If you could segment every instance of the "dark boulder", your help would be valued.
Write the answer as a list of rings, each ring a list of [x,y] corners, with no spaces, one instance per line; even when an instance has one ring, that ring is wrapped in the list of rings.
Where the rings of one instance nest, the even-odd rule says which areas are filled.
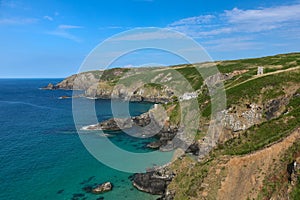
[[[281,108],[287,105],[288,103],[288,99],[286,98],[283,98],[279,99],[275,99],[270,101],[266,103],[264,110],[265,110],[265,115],[267,120],[270,120],[277,117],[281,114]]]
[[[287,166],[288,180],[290,183],[292,179],[292,175],[295,171],[295,167],[294,166],[296,165],[294,165],[296,161],[294,160],[293,162],[288,164]]]
[[[166,192],[162,195],[162,196],[157,199],[158,200],[174,200],[175,194],[175,192],[172,192],[168,191]]]
[[[199,150],[200,150],[197,142],[196,142],[192,144],[191,144],[186,151],[186,153],[190,153],[194,155],[199,155]]]
[[[153,149],[159,149],[163,144],[163,142],[159,140],[157,141],[152,142],[148,144],[147,143],[147,147]]]
[[[42,88],[42,89],[49,90],[53,90],[58,89],[58,86],[56,86],[51,83],[48,84],[48,85]]]
[[[134,174],[133,181],[133,186],[137,188],[139,190],[155,195],[163,195],[168,185],[171,181],[173,177],[173,174],[160,174],[162,173],[155,171],[151,171],[153,172],[142,173]]]

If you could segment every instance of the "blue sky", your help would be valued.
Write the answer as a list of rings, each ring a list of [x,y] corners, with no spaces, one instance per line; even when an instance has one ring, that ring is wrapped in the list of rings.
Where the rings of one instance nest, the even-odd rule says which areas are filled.
[[[300,51],[300,1],[256,0],[224,1],[190,0],[186,1],[178,0],[80,0],[32,1],[26,0],[0,0],[0,77],[4,78],[11,77],[64,77],[76,73],[84,59],[94,47],[107,38],[124,31],[139,27],[155,27],[172,29],[183,33],[197,41],[205,48],[213,60],[220,60],[253,57]],[[181,61],[164,56],[153,56],[151,61],[142,60],[153,55],[146,52],[134,55],[140,59],[133,59],[133,56],[121,60],[116,66],[130,65],[135,66],[141,65],[146,62],[172,64]]]

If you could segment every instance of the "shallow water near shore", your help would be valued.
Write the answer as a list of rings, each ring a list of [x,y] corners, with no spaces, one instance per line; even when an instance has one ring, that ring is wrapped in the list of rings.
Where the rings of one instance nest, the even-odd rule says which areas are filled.
[[[39,90],[38,88],[46,85],[50,82],[56,83],[61,80],[37,79],[0,79],[0,126],[1,130],[0,137],[0,174],[1,188],[0,199],[28,199],[32,200],[39,199],[96,199],[102,197],[109,200],[122,199],[127,199],[131,200],[140,199],[150,200],[158,198],[157,197],[138,191],[133,187],[129,178],[131,174],[115,170],[106,166],[97,160],[86,150],[79,137],[75,128],[72,113],[72,99],[59,99],[59,97],[64,95],[71,96],[73,91],[56,90],[58,91]],[[149,152],[150,150],[144,147],[148,142],[153,141],[153,138],[141,139],[129,136],[122,132],[111,132],[110,140],[119,147],[134,152]],[[112,191],[103,194],[97,195],[86,193],[82,188],[102,183],[108,181],[112,182],[114,186]],[[99,120],[104,120],[111,117],[110,104],[110,100],[97,100],[96,103],[97,116]],[[133,115],[138,115],[148,110],[153,105],[144,103],[131,103],[129,106]],[[95,139],[101,141],[101,133],[94,131],[83,133],[85,137],[91,140]],[[85,125],[92,124],[87,117]],[[82,101],[94,101],[86,99]],[[166,158],[170,157],[166,154]]]

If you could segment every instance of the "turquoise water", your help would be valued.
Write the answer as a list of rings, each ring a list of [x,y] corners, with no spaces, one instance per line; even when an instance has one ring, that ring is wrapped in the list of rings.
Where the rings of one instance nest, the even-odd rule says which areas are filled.
[[[58,100],[59,97],[65,95],[72,95],[72,91],[53,91],[39,90],[38,88],[48,84],[50,82],[57,82],[60,80],[34,79],[0,79],[0,183],[1,190],[0,195],[0,199],[28,199],[32,200],[39,199],[89,199],[94,200],[101,197],[111,200],[120,199],[128,199],[132,200],[139,199],[156,199],[157,197],[138,191],[132,187],[129,177],[131,174],[115,170],[106,166],[93,157],[86,149],[82,143],[75,129],[72,113],[72,99],[66,99]],[[129,136],[121,132],[112,132],[111,134],[116,136],[110,138],[111,141],[119,147],[134,152],[150,152],[145,148],[145,144],[154,139],[140,139]],[[82,188],[88,186],[105,182],[110,180],[114,186],[113,191],[98,195],[85,193]],[[109,119],[112,115],[110,109],[110,101],[106,100],[97,100],[96,103],[97,116],[99,120]],[[131,103],[129,106],[132,114],[137,115],[146,111],[153,105],[140,103]],[[85,133],[85,137],[91,140],[101,141],[101,134],[96,131]],[[86,118],[86,125],[92,123]],[[92,101],[94,100],[83,99],[81,101]]]

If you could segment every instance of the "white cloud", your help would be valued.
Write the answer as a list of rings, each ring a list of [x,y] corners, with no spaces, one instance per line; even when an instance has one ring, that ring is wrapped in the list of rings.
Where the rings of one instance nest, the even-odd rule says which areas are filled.
[[[225,34],[234,32],[234,28],[232,27],[223,27],[225,28],[220,28],[207,31],[201,31],[197,34],[200,36],[212,36],[221,34]]]
[[[53,18],[49,16],[45,15],[47,16],[42,17],[45,19],[51,21],[53,21]]]
[[[272,24],[277,23],[285,22],[298,21],[300,18],[300,4],[296,4],[294,5],[284,6],[280,6],[276,7],[259,9],[253,10],[241,10],[237,8],[235,8],[229,11],[225,11],[225,15],[230,23],[251,23],[255,22]]]
[[[120,26],[107,26],[98,28],[100,30],[115,29],[132,29],[132,27],[128,27],[124,26],[126,27]]]
[[[69,30],[74,29],[78,29],[83,28],[82,26],[68,25],[59,25],[56,30],[52,31],[46,32],[48,34],[57,36],[71,40],[75,41],[76,42],[81,42],[81,39],[70,33]]]
[[[123,35],[121,36],[117,36],[117,37],[112,39],[112,41],[137,41],[141,40],[142,41],[151,40],[170,39],[183,39],[184,37],[184,36],[178,33],[178,34],[164,30],[156,30],[149,32],[141,32],[138,28],[136,33],[132,32],[133,33]]]
[[[237,8],[231,10],[227,10],[220,14],[215,16],[211,15],[198,16],[194,17],[186,18],[176,21],[167,26],[176,30],[181,31],[193,37],[205,37],[219,35],[223,34],[238,33],[251,33],[267,31],[283,28],[289,28],[295,26],[295,22],[300,22],[300,4],[296,4],[292,5],[280,6],[275,7],[255,9],[244,10]]]
[[[3,18],[1,19],[0,20],[0,25],[24,25],[36,23],[39,20],[35,18]]]
[[[0,2],[0,6],[3,7],[10,8],[14,8],[18,7],[18,3],[16,1],[6,0],[1,0]]]
[[[253,38],[249,37],[234,37],[230,38],[224,38],[216,39],[208,41],[203,42],[204,46],[209,50],[210,50],[221,52],[236,51],[242,50],[246,50],[253,49],[253,50],[262,48],[261,47],[261,43],[257,42],[255,42]]]
[[[60,25],[59,24],[58,29],[75,29],[84,28],[82,26],[68,25]]]
[[[171,27],[176,26],[180,26],[184,25],[182,26],[191,25],[198,25],[205,24],[211,22],[211,20],[215,18],[215,16],[213,15],[200,15],[202,16],[191,17],[182,19],[174,22],[169,25]]]
[[[238,27],[238,31],[258,32],[271,30],[279,28],[288,26],[295,22],[300,21],[300,4],[294,4],[296,5],[283,6],[279,6],[270,8],[266,8],[253,10],[243,10],[236,8],[229,11],[225,11],[223,16],[226,18],[227,22]]]
[[[29,3],[28,5],[25,1],[15,0],[0,0],[0,8],[9,9],[14,9],[25,10],[29,10],[31,8]]]
[[[77,37],[69,33],[60,31],[49,31],[51,32],[47,32],[47,34],[58,36],[64,38],[75,41],[76,42],[81,42],[81,40]]]

